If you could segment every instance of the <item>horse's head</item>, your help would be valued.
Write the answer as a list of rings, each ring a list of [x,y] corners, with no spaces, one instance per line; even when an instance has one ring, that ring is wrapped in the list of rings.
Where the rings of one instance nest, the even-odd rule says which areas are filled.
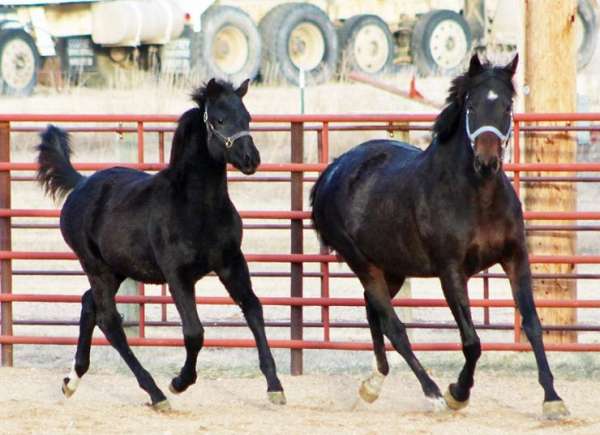
[[[508,65],[499,67],[481,63],[476,53],[471,59],[468,71],[453,80],[446,107],[438,117],[434,126],[434,132],[442,143],[466,137],[473,154],[473,167],[477,175],[481,177],[493,176],[501,169],[504,151],[512,132],[512,117],[513,97],[515,92],[512,80],[518,64],[518,54]]]
[[[249,80],[244,81],[236,90],[230,84],[211,79],[202,90],[202,95],[195,98],[203,110],[203,120],[207,134],[207,145],[210,156],[217,161],[230,163],[246,175],[253,174],[260,163],[260,154],[254,143],[249,131],[250,116],[243,103],[242,99],[247,92]]]
[[[503,158],[504,148],[508,142],[512,131],[512,112],[514,88],[511,81],[518,63],[518,55],[507,65],[502,68],[486,68],[480,62],[478,56],[474,55],[471,59],[468,75],[474,79],[475,85],[470,88],[465,96],[465,128],[474,153],[474,168],[477,174],[484,177],[496,174],[501,167]]]

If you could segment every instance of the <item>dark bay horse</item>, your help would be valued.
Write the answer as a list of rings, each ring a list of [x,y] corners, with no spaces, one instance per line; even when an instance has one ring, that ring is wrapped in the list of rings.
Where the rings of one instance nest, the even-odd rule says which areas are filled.
[[[257,343],[261,370],[267,379],[269,399],[274,403],[285,404],[285,398],[265,333],[262,306],[252,290],[247,264],[241,251],[242,226],[240,217],[228,195],[225,164],[230,163],[245,174],[253,174],[260,162],[259,153],[248,131],[250,116],[242,101],[248,89],[248,80],[235,90],[231,84],[212,79],[192,95],[198,107],[189,110],[180,117],[175,133],[168,167],[154,175],[119,167],[99,171],[85,178],[71,166],[68,134],[51,125],[42,135],[42,142],[39,146],[39,166],[38,179],[48,193],[56,197],[69,194],[61,211],[60,226],[64,239],[77,255],[90,283],[90,289],[83,294],[79,338],[73,368],[64,380],[62,390],[67,398],[74,393],[81,378],[88,370],[93,329],[97,325],[134,373],[141,388],[149,394],[154,410],[166,410],[170,408],[166,397],[134,355],[127,342],[115,303],[115,294],[126,277],[146,283],[167,283],[182,321],[186,359],[179,375],[173,378],[169,391],[180,394],[196,381],[197,356],[203,345],[204,331],[196,309],[194,284],[210,271],[215,271],[232,298],[241,308]]]
[[[468,404],[476,363],[481,353],[480,341],[474,328],[469,305],[467,282],[471,276],[499,262],[509,277],[514,298],[523,318],[523,328],[532,346],[544,395],[543,412],[546,417],[559,418],[569,413],[553,386],[553,379],[543,346],[541,326],[534,303],[521,204],[502,168],[503,151],[511,132],[514,89],[512,81],[519,57],[504,67],[483,66],[475,54],[466,73],[453,80],[446,106],[435,121],[433,141],[425,151],[404,143],[387,140],[374,140],[359,145],[339,157],[321,174],[311,193],[313,223],[322,241],[337,252],[357,275],[363,285],[366,308],[378,369],[360,385],[360,396],[370,403],[378,397],[384,378],[389,372],[384,345],[384,334],[404,358],[417,377],[427,398],[432,400],[436,409],[461,409]],[[405,328],[390,303],[407,276],[418,277],[439,277],[446,300],[459,328],[466,362],[456,382],[443,394],[412,352]]]

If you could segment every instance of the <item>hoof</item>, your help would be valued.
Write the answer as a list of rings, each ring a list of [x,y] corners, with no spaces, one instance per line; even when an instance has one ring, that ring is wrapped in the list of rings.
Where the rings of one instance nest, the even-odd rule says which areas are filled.
[[[169,385],[169,391],[174,394],[176,395],[181,394],[184,390],[179,391],[179,390],[176,389],[172,382]]]
[[[170,411],[171,411],[171,407],[169,401],[166,399],[159,402],[152,404],[151,407],[154,411],[161,413],[166,413]]]
[[[446,403],[449,409],[456,411],[460,410],[464,408],[469,404],[469,400],[461,401],[456,400],[452,395],[450,391],[450,389],[447,389],[443,396]]]
[[[285,405],[286,403],[286,399],[285,395],[283,391],[272,391],[268,392],[268,398],[271,403],[277,405]]]
[[[66,376],[63,380],[63,383],[61,387],[61,390],[63,394],[66,398],[70,398],[75,392],[77,390],[69,388],[69,383],[70,379]]]
[[[369,403],[373,403],[379,397],[385,377],[384,375],[377,371],[374,371],[370,376],[361,383],[359,390],[359,395],[365,402]]]
[[[550,420],[559,420],[570,415],[570,414],[566,406],[562,400],[558,400],[554,401],[548,401],[543,403],[543,418]]]
[[[443,397],[439,396],[441,397],[429,397],[427,398],[430,403],[431,403],[433,410],[434,413],[441,413],[445,412],[449,410],[449,408],[446,401]]]

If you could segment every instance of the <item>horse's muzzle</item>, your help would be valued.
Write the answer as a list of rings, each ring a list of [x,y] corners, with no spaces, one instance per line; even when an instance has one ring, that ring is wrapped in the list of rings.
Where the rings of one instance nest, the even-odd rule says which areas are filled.
[[[251,175],[255,173],[257,169],[260,164],[260,155],[258,150],[254,149],[249,151],[244,154],[242,161],[238,168],[243,174],[247,175]]]
[[[493,176],[498,173],[502,165],[502,142],[500,138],[491,132],[485,132],[476,138],[474,146],[474,168],[477,174],[483,177]]]

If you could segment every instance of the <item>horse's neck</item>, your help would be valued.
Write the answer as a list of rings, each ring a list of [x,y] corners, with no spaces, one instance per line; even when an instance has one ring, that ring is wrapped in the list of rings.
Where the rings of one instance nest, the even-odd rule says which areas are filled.
[[[177,190],[186,193],[186,197],[191,201],[198,201],[204,204],[211,204],[215,205],[228,199],[228,194],[225,163],[214,161],[208,153],[205,143],[203,143],[193,152],[183,156],[179,161],[170,163],[170,177]]]

